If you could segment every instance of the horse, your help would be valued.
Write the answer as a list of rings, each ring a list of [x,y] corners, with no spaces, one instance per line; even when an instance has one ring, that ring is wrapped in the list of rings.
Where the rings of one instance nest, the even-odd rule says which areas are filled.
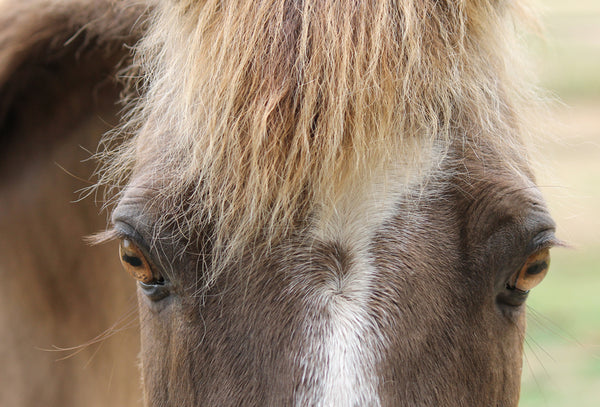
[[[3,328],[10,340],[2,350],[2,382],[13,391],[1,396],[2,405],[134,404],[141,399],[146,406],[248,405],[373,406],[511,406],[518,405],[527,298],[548,272],[551,248],[561,244],[555,236],[556,226],[535,183],[527,141],[538,131],[540,98],[526,70],[522,37],[536,22],[528,7],[503,0],[384,0],[339,2],[332,0],[170,0],[142,1],[32,0],[4,4],[0,32],[0,124],[2,144],[2,272],[5,283]],[[141,396],[136,395],[135,342],[112,346],[103,357],[114,362],[115,377],[106,383],[106,370],[98,369],[86,383],[78,365],[36,368],[30,341],[78,339],[117,319],[135,290],[139,315]],[[74,207],[65,204],[73,189],[82,188],[110,208],[109,227],[91,237],[95,247],[82,246],[79,237],[102,229],[103,218],[90,198]],[[81,160],[77,144],[96,150],[97,170]],[[91,186],[67,174],[95,173]]]

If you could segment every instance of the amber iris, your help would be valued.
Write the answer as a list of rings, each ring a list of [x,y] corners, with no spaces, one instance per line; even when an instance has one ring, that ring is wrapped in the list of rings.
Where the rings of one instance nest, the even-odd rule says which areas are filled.
[[[122,239],[120,243],[119,250],[120,260],[125,270],[134,278],[142,283],[149,284],[153,282],[154,278],[151,267],[140,249],[129,239]]]
[[[530,256],[520,270],[512,276],[509,282],[509,287],[512,289],[516,289],[523,292],[528,292],[542,281],[546,275],[548,271],[550,263],[550,258],[549,249],[544,249],[537,252]]]

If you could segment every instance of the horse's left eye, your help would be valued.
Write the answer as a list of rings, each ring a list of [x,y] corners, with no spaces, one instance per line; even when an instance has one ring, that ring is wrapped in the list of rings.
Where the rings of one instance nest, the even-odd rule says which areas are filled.
[[[541,282],[547,274],[550,263],[550,256],[549,249],[546,248],[531,255],[526,261],[519,271],[511,276],[508,283],[508,288],[512,290],[517,290],[523,293],[527,293]]]
[[[124,238],[120,240],[119,253],[121,262],[124,268],[133,278],[142,283],[147,284],[152,284],[155,280],[152,270],[146,258],[138,246],[129,239]]]

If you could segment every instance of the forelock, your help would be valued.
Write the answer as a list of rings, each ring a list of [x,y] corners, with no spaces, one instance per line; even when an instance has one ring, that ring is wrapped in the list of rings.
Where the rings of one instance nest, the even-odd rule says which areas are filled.
[[[522,134],[530,132],[526,107],[536,98],[519,75],[518,40],[513,21],[523,13],[508,1],[361,1],[190,0],[158,2],[153,12],[147,34],[136,49],[136,61],[131,71],[139,78],[131,88],[140,90],[117,137],[120,148],[109,156],[100,183],[121,185],[134,172],[149,180],[156,191],[153,205],[164,215],[158,223],[177,226],[177,232],[191,240],[211,229],[212,272],[207,281],[214,280],[223,266],[251,248],[259,254],[310,220],[315,210],[344,192],[351,183],[368,182],[369,168],[400,162],[418,168],[434,144],[443,150],[453,143],[491,143],[510,159]]]

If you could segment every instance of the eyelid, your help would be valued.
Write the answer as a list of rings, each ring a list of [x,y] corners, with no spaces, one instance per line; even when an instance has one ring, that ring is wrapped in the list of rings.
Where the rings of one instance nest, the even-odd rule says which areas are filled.
[[[570,247],[566,243],[557,238],[556,238],[554,229],[550,229],[539,232],[533,239],[532,244],[529,250],[529,255],[546,249],[550,249],[554,247]]]
[[[115,239],[128,239],[133,241],[139,247],[143,250],[146,255],[150,252],[149,247],[144,239],[138,231],[127,223],[120,221],[114,222],[113,228]]]

